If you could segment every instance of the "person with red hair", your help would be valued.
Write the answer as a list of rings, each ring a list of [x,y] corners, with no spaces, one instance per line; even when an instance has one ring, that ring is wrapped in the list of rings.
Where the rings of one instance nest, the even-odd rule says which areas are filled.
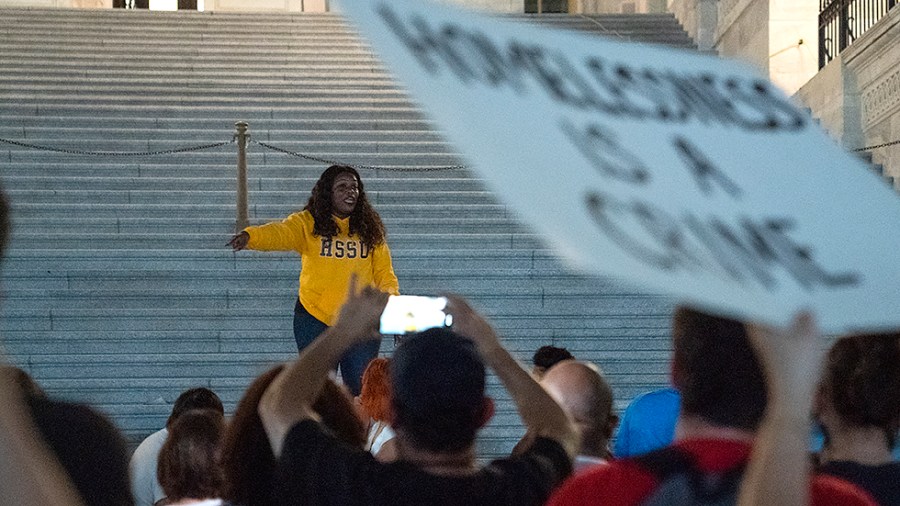
[[[379,357],[370,361],[363,374],[361,392],[357,399],[362,412],[369,421],[368,437],[366,447],[379,461],[386,462],[393,461],[396,455],[394,438],[395,434],[389,424],[391,391],[390,378],[390,359],[383,357]]]

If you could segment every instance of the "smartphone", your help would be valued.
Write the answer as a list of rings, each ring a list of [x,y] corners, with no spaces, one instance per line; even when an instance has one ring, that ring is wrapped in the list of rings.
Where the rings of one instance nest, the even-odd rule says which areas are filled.
[[[441,327],[449,327],[452,323],[452,316],[445,312],[447,301],[446,297],[435,297],[404,295],[392,296],[389,299],[380,319],[380,333],[386,335],[402,335],[419,332],[430,328]]]

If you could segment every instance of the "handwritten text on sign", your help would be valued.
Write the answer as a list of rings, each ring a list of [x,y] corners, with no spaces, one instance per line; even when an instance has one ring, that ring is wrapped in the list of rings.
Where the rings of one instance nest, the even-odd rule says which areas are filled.
[[[418,2],[344,0],[343,5],[386,62],[497,193],[546,236],[548,242],[576,265],[600,273],[616,276],[737,315],[782,322],[801,305],[818,309],[824,325],[839,328],[900,325],[899,317],[867,309],[866,315],[850,314],[847,301],[864,295],[888,295],[881,266],[846,252],[872,243],[846,215],[833,216],[849,191],[864,191],[897,217],[897,199],[871,181],[859,166],[811,125],[809,118],[769,83],[735,63],[671,50],[536,28]],[[880,247],[897,248],[897,234]],[[886,278],[900,282],[896,270]]]

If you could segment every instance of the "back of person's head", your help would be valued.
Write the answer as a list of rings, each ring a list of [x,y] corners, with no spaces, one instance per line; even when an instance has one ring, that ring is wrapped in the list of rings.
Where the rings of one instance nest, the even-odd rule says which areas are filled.
[[[237,405],[233,418],[226,428],[222,453],[222,464],[225,482],[223,498],[234,504],[244,506],[274,506],[278,504],[275,479],[276,459],[258,414],[259,401],[267,388],[283,369],[282,364],[265,372],[253,381]],[[328,380],[312,408],[320,415],[323,424],[331,430],[337,438],[350,445],[361,448],[366,440],[365,427],[355,414],[351,399],[335,382]]]
[[[549,369],[541,380],[541,384],[548,392],[572,418],[578,428],[582,438],[582,454],[591,454],[606,453],[608,441],[616,425],[617,418],[613,411],[613,392],[599,368],[590,363],[573,360],[568,360],[559,363]]]
[[[539,376],[555,365],[565,360],[570,360],[575,358],[565,347],[557,347],[549,345],[545,345],[536,350],[532,358],[533,368],[533,372]]]
[[[673,440],[680,410],[680,394],[675,388],[667,387],[640,394],[634,398],[627,407],[620,421],[614,452],[616,458],[625,458],[641,455],[670,445]]]
[[[312,406],[313,410],[319,415],[322,425],[328,429],[339,440],[356,448],[361,448],[365,445],[367,436],[365,422],[359,417],[352,398],[347,389],[328,379],[323,386],[322,390]]]
[[[676,309],[673,321],[673,383],[680,392],[682,401],[682,413],[698,416],[715,425],[751,431],[756,430],[763,416],[767,400],[765,381],[760,364],[749,341],[744,324],[735,320],[706,314],[690,308],[681,307]]]
[[[390,362],[388,358],[378,357],[370,361],[362,376],[362,384],[359,399],[361,409],[370,418],[377,421],[385,421],[389,417],[391,393],[390,378]]]
[[[463,450],[473,444],[478,429],[486,422],[485,367],[473,342],[446,329],[438,328],[428,330],[405,339],[396,349],[391,365],[393,424],[396,431],[419,449],[437,452],[453,452]]]
[[[189,389],[180,394],[173,405],[172,411],[166,422],[166,428],[170,427],[177,419],[187,411],[209,409],[224,415],[224,410],[223,405],[220,399],[214,392],[207,388],[201,387]]]
[[[46,394],[33,378],[24,370],[18,367],[10,365],[0,365],[0,371],[2,374],[0,378],[15,384],[25,397],[46,397]]]
[[[258,414],[259,401],[267,388],[283,369],[284,365],[279,365],[265,372],[253,381],[237,404],[234,414],[225,431],[222,453],[222,464],[224,479],[223,499],[242,506],[273,506],[277,504],[274,480],[276,459]]]
[[[86,506],[130,506],[134,504],[129,477],[129,459],[126,443],[118,429],[106,418],[85,405],[54,400],[41,396],[28,396],[27,401],[35,426],[68,475]]]
[[[882,333],[845,337],[834,343],[827,356],[821,386],[824,396],[845,425],[858,428],[877,427],[884,431],[889,449],[895,445],[900,421],[900,333]]]
[[[220,454],[224,423],[222,414],[214,410],[205,409],[199,410],[195,409],[184,413],[176,419],[170,427],[168,436],[160,451],[157,470],[157,478],[170,503],[187,499],[204,499],[221,497],[224,479],[220,464]]]

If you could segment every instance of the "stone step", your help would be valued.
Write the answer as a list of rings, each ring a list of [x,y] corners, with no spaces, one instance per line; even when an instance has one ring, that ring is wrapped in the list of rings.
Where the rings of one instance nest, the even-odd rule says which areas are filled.
[[[230,379],[249,380],[259,373],[259,368],[276,364],[286,359],[286,353],[258,353],[245,355],[245,361],[235,361],[234,355],[226,353],[205,353],[199,352],[126,354],[128,353],[32,355],[30,367],[36,375],[52,380],[65,375],[82,384],[90,378],[99,379],[98,385],[92,389],[96,392],[108,391],[113,395],[127,395],[125,391],[112,385],[103,386],[102,380],[111,381],[125,376],[132,379],[157,377],[165,370],[185,368],[191,372],[180,375],[194,378],[215,377],[225,380]],[[670,355],[664,351],[631,351],[626,354],[610,354],[604,368],[610,374],[626,374],[637,364],[657,362],[664,366]],[[78,363],[78,370],[70,372],[65,370]],[[489,387],[499,387],[499,383],[494,380],[489,383]],[[512,407],[512,403],[508,401],[500,405]],[[118,400],[128,402],[127,398]]]
[[[154,55],[135,55],[125,59],[120,55],[101,56],[65,55],[28,54],[21,51],[6,54],[0,47],[0,64],[18,70],[32,68],[40,75],[51,72],[68,72],[74,69],[85,75],[97,75],[140,74],[155,69],[168,75],[178,76],[187,73],[198,76],[206,76],[228,73],[237,76],[243,75],[252,80],[252,73],[259,72],[269,75],[277,73],[293,79],[301,78],[342,80],[355,78],[368,79],[391,79],[388,74],[368,56],[340,55],[324,55],[320,53],[309,55],[292,54],[288,55],[255,55],[251,57],[226,55],[218,56],[214,59],[178,56],[166,54]]]
[[[342,82],[347,78],[341,76],[330,83],[325,79],[300,77],[296,78],[284,78],[278,83],[260,83],[249,90],[246,82],[236,82],[212,84],[210,79],[167,79],[165,84],[157,85],[130,83],[121,81],[113,82],[99,82],[91,79],[63,78],[66,82],[44,84],[36,80],[5,79],[3,85],[7,90],[20,90],[27,85],[27,93],[19,93],[11,98],[34,97],[45,97],[47,103],[92,100],[99,102],[126,99],[131,103],[136,104],[143,100],[147,103],[162,103],[167,99],[191,100],[192,105],[202,105],[194,99],[198,95],[205,95],[208,102],[226,100],[232,96],[248,97],[254,103],[264,103],[274,97],[284,97],[285,93],[291,95],[290,103],[302,104],[313,99],[328,101],[344,99],[350,102],[359,101],[365,98],[387,104],[391,100],[406,100],[406,94],[395,87],[392,83],[385,81],[368,86],[344,86]]]
[[[131,217],[102,217],[24,218],[16,218],[12,229],[14,234],[40,230],[46,233],[61,233],[70,232],[74,229],[89,231],[93,233],[120,234],[147,233],[168,233],[176,230],[189,233],[194,232],[219,233],[229,235],[234,232],[235,216],[222,215],[214,218],[163,217],[153,218],[139,216]],[[520,232],[524,230],[514,221],[502,215],[482,218],[475,217],[471,218],[463,217],[450,220],[442,216],[424,217],[395,216],[391,215],[382,217],[389,234],[397,232],[422,233],[441,231],[447,233],[488,233],[497,231],[512,232]]]
[[[249,357],[243,355],[287,353],[293,355],[297,353],[291,329],[293,301],[285,301],[275,307],[279,313],[262,313],[264,308],[252,307],[221,309],[192,309],[190,314],[170,314],[175,310],[153,307],[153,317],[137,315],[138,309],[103,309],[109,316],[98,316],[87,309],[73,308],[62,314],[58,309],[51,313],[21,315],[13,308],[6,312],[10,321],[3,324],[4,340],[10,352],[27,355],[31,364],[34,357],[73,353],[121,356],[138,353],[179,356],[183,353],[229,353],[246,361]],[[593,318],[580,313],[559,314],[551,308],[537,309],[535,315],[524,321],[517,314],[490,314],[490,318],[505,342],[516,343],[522,348],[519,353],[528,356],[538,347],[549,342],[550,337],[534,337],[526,343],[521,342],[522,337],[506,337],[524,329],[546,336],[557,333],[556,342],[564,341],[574,355],[582,357],[604,353],[617,353],[627,356],[643,353],[654,353],[668,358],[670,351],[659,344],[666,341],[665,332],[668,316],[662,313],[669,307],[658,301],[647,301],[644,307],[654,310],[654,316],[641,320],[632,312],[603,314]],[[574,324],[587,334],[577,340],[568,333]],[[600,319],[619,323],[621,327],[610,329],[599,323]],[[501,305],[488,300],[478,301],[488,310]],[[525,299],[516,299],[527,308],[537,308],[537,304]],[[177,336],[186,329],[193,329],[188,340]],[[148,336],[141,335],[147,329],[158,329]],[[529,349],[524,344],[538,344]],[[636,328],[620,328],[630,325]],[[266,334],[257,338],[254,334]],[[26,332],[22,329],[34,327]]]
[[[423,139],[392,140],[375,138],[367,140],[329,139],[300,139],[295,138],[291,140],[274,141],[273,146],[293,152],[308,153],[337,153],[360,154],[397,154],[420,153],[431,155],[437,155],[450,152],[450,146],[442,141]],[[211,138],[208,133],[206,138],[195,139],[190,145],[183,139],[109,139],[98,137],[91,139],[51,139],[33,138],[19,141],[32,145],[60,150],[118,153],[152,152],[215,143],[229,140],[226,134]],[[13,157],[34,151],[33,147],[5,143],[4,147]],[[267,149],[251,143],[247,150],[257,152]]]
[[[80,204],[24,203],[12,201],[14,220],[20,218],[55,220],[78,217],[87,218],[115,217],[129,219],[145,217],[150,218],[162,218],[176,216],[187,218],[235,217],[235,204],[166,204],[154,203],[141,205],[89,203]],[[382,204],[377,207],[379,214],[386,220],[397,218],[446,218],[490,216],[497,217],[508,217],[506,206],[499,204],[446,204],[439,206],[421,203],[407,203],[405,204]],[[252,224],[259,224],[283,218],[292,212],[298,211],[306,201],[307,193],[302,200],[266,205],[250,202],[249,215]]]
[[[9,104],[1,104],[0,109],[0,117],[5,128],[52,128],[88,130],[93,129],[137,129],[177,130],[181,129],[205,132],[221,132],[225,138],[234,132],[234,123],[248,118],[239,116],[226,120],[197,116],[180,117],[176,118],[134,116],[130,117],[87,115],[49,115],[43,110],[40,115],[35,115],[37,108],[29,108],[23,115],[7,109]],[[250,132],[279,131],[292,131],[345,130],[377,132],[381,130],[390,131],[427,131],[431,123],[420,116],[406,119],[367,118],[363,117],[347,118],[336,118],[328,117],[316,118],[294,117],[276,119],[261,117],[250,122]]]
[[[55,309],[51,311],[23,310],[4,311],[3,334],[24,330],[58,330],[63,332],[96,330],[98,322],[102,321],[104,329],[109,332],[135,331],[147,328],[154,328],[162,331],[192,329],[196,331],[225,330],[239,331],[248,328],[279,333],[287,340],[291,340],[292,319],[289,311],[292,306],[288,304],[272,312],[261,308],[174,309]],[[579,311],[563,313],[542,310],[536,314],[523,315],[515,311],[504,310],[503,314],[487,314],[500,333],[512,328],[526,328],[548,331],[555,328],[564,328],[574,325],[584,329],[601,328],[610,322],[630,320],[637,316],[633,311],[623,315],[607,314],[592,316]],[[127,369],[129,364],[121,364],[135,353],[117,353],[114,346],[106,353],[86,356],[78,368],[68,372],[73,378],[95,376],[99,372],[91,370],[90,361],[107,360]],[[173,367],[168,358],[181,360],[189,350],[182,345],[168,357],[161,355],[154,361],[143,365],[154,375],[166,373],[158,372]],[[247,367],[248,355],[243,354],[228,354],[227,363],[240,363]],[[35,358],[41,356],[49,359],[72,360],[71,356],[47,355],[29,355],[29,363],[33,368]],[[230,369],[219,362],[210,366],[219,370]],[[10,337],[10,352],[15,353],[15,341]],[[274,356],[265,360],[274,362],[280,359]],[[45,371],[41,375],[48,376],[52,374]],[[225,377],[236,373],[228,372]],[[193,367],[201,367],[195,363]]]
[[[31,49],[37,44],[50,44],[47,48],[51,54],[57,54],[78,47],[88,48],[99,52],[121,54],[169,50],[184,54],[194,54],[217,51],[230,48],[239,54],[257,50],[266,45],[276,50],[304,50],[315,47],[322,47],[327,51],[345,49],[368,50],[368,45],[345,29],[338,33],[331,27],[320,27],[270,32],[268,28],[263,32],[242,31],[214,32],[208,33],[198,32],[188,33],[182,30],[118,30],[98,36],[93,26],[86,26],[81,30],[62,33],[47,27],[34,27],[27,29],[7,30],[3,37],[11,42],[10,49],[20,47]],[[535,27],[573,30],[629,40],[649,42],[659,40],[690,43],[690,39],[676,22],[664,22],[633,24],[611,23],[597,23],[586,21],[578,23],[558,23],[534,22]]]
[[[151,95],[136,97],[120,94],[97,93],[87,89],[84,93],[68,94],[68,93],[41,95],[25,92],[3,93],[0,98],[14,102],[7,110],[17,111],[34,104],[40,113],[49,113],[73,104],[81,106],[102,107],[108,109],[119,105],[136,108],[145,107],[149,109],[186,106],[202,110],[213,112],[275,108],[282,110],[294,109],[299,113],[306,110],[329,109],[361,110],[378,109],[402,111],[410,105],[402,95],[394,93],[390,96],[378,96],[374,93],[368,96],[363,93],[348,93],[343,95],[325,97],[299,96],[288,93],[277,94],[273,96],[257,96],[255,90],[249,90],[241,94],[208,95],[202,90],[179,90],[177,94],[168,94],[160,96]]]
[[[156,289],[137,292],[130,289],[28,289],[9,292],[9,296],[16,296],[5,306],[10,315],[20,311],[53,311],[62,306],[68,309],[136,310],[141,309],[173,310],[188,307],[195,309],[263,309],[288,307],[294,300],[290,291],[279,288],[253,289],[219,287],[214,288],[187,290]],[[609,314],[629,314],[654,308],[659,304],[655,299],[642,297],[638,298],[612,297],[598,292],[592,287],[582,290],[546,290],[536,284],[532,287],[503,290],[481,290],[482,293],[468,293],[467,297],[482,308],[501,315],[504,308],[515,307],[519,311],[532,313],[551,312],[567,312],[582,307],[591,307],[602,304]]]
[[[61,31],[45,26],[22,27],[3,30],[0,35],[12,44],[25,46],[31,49],[40,44],[45,44],[50,53],[66,51],[74,47],[96,47],[115,52],[130,50],[132,54],[146,53],[169,48],[177,52],[210,51],[226,48],[234,48],[238,53],[267,46],[277,49],[320,47],[330,50],[368,48],[368,44],[343,25],[330,25],[313,26],[297,29],[280,29],[276,27],[269,27],[256,31],[245,27],[239,30],[217,30],[200,28],[189,30],[175,26],[161,30],[119,27],[99,33],[103,29],[96,24],[82,24],[79,29]],[[641,31],[648,32],[642,25]]]
[[[22,230],[17,232],[11,243],[12,248],[25,249],[29,248],[48,249],[75,249],[84,247],[86,242],[97,250],[110,249],[146,249],[163,247],[176,250],[181,249],[219,249],[223,247],[223,238],[226,243],[231,234],[213,233],[185,232],[149,233],[96,233],[92,231],[88,234],[81,230],[62,233],[31,232]],[[527,233],[392,233],[390,235],[391,249],[414,249],[423,245],[436,249],[460,248],[479,249],[535,249],[538,243],[538,235]]]
[[[25,201],[36,204],[73,204],[77,203],[92,204],[130,204],[134,205],[149,204],[225,204],[234,203],[236,199],[234,190],[220,190],[162,189],[156,190],[128,189],[118,190],[12,189],[7,191],[8,197],[14,201]],[[448,204],[489,204],[497,202],[489,191],[479,190],[464,191],[456,190],[419,190],[407,191],[379,190],[366,191],[370,203],[377,207],[383,204],[403,204],[421,198],[433,205]],[[311,192],[307,187],[301,190],[262,190],[250,189],[250,197],[255,204],[274,204],[288,202],[305,203]]]
[[[227,271],[220,269],[205,269],[194,266],[189,269],[66,269],[64,265],[56,269],[34,270],[9,270],[4,273],[4,290],[12,292],[24,289],[118,289],[147,290],[160,289],[183,290],[200,289],[211,286],[229,286],[245,288],[280,288],[290,295],[297,287],[298,267],[295,254],[292,262],[284,261],[273,265],[270,260],[260,261],[248,258],[236,263],[234,268]],[[531,285],[539,279],[542,286],[563,289],[584,283],[599,290],[613,290],[621,295],[629,292],[610,281],[585,277],[558,266],[554,269],[535,270],[529,264],[510,269],[439,268],[431,269],[394,269],[403,286],[411,286],[411,293],[433,294],[449,291],[465,294],[480,287],[493,286],[499,290]],[[291,260],[287,253],[284,260]]]
[[[223,132],[212,138],[208,132],[206,138],[193,139],[189,142],[183,139],[42,139],[38,138],[24,139],[3,139],[1,153],[5,153],[7,157],[20,157],[33,152],[40,157],[75,155],[98,157],[141,157],[180,154],[195,158],[230,149],[232,154],[237,152],[234,141]],[[389,140],[384,139],[358,140],[306,139],[299,133],[292,140],[257,141],[251,133],[250,142],[247,148],[248,161],[263,161],[263,155],[274,153],[283,156],[287,153],[321,153],[375,156],[406,155],[448,157],[450,146],[442,141],[425,139]],[[265,142],[272,147],[259,144]]]
[[[195,164],[202,165],[218,164],[223,166],[235,163],[234,147],[226,144],[215,148],[184,153],[159,153],[142,151],[133,155],[126,151],[104,154],[78,153],[60,153],[43,150],[0,150],[0,162],[18,165],[20,163],[57,163],[67,161],[78,163],[93,160],[109,162],[115,160],[131,162],[138,161],[158,160],[164,163],[182,160],[186,172]],[[371,170],[380,170],[390,173],[399,173],[404,170],[417,170],[421,168],[459,168],[460,159],[453,153],[408,152],[404,153],[350,153],[336,149],[332,152],[320,151],[299,153],[316,159],[314,164],[306,164],[317,168],[320,173],[324,167],[334,163],[354,166]],[[288,159],[297,160],[291,155],[257,148],[248,151],[246,159],[249,167],[262,167],[270,160],[281,166]],[[194,144],[181,144],[169,147],[165,150],[196,146]]]
[[[67,173],[72,177],[112,177],[188,179],[199,177],[234,180],[236,173],[236,163],[216,165],[195,165],[139,163],[85,163],[81,162],[59,163],[21,164],[12,165],[0,164],[0,178],[7,179],[22,177],[21,174],[27,174],[37,177],[52,177]],[[451,168],[441,165],[424,165],[415,164],[381,169],[357,167],[367,187],[376,180],[382,177],[398,179],[423,180],[428,179],[451,180],[465,185],[469,171],[464,168]],[[250,181],[269,178],[290,180],[299,179],[312,179],[321,173],[326,164],[313,161],[309,161],[283,154],[282,161],[298,161],[295,165],[276,165],[270,156],[264,165],[249,165]],[[450,182],[448,186],[456,186]],[[307,188],[311,187],[296,183]]]
[[[290,335],[282,332],[251,330],[179,330],[168,331],[154,330],[120,331],[113,332],[100,330],[75,331],[49,330],[10,331],[6,339],[20,353],[31,355],[83,354],[108,352],[112,349],[119,353],[147,353],[157,348],[165,354],[179,346],[188,346],[196,353],[296,353],[296,347]],[[659,346],[669,340],[668,307],[664,301],[659,301],[658,306],[652,306],[652,312],[640,319],[618,320],[621,325],[587,329],[554,329],[516,328],[504,329],[501,334],[504,345],[514,354],[527,361],[536,348],[551,342],[565,346],[578,356],[637,351],[671,350],[669,346]],[[394,349],[390,338],[382,342],[382,353]],[[287,308],[279,318],[290,319],[290,307],[281,306]],[[160,378],[153,378],[151,384]]]
[[[292,252],[282,253],[247,251],[235,253],[223,241],[221,249],[170,250],[166,249],[134,250],[56,249],[12,249],[5,256],[4,268],[17,272],[23,278],[29,270],[40,276],[44,275],[43,271],[60,271],[73,272],[86,269],[93,272],[103,269],[118,271],[132,269],[140,270],[157,269],[166,272],[178,269],[218,269],[222,270],[253,269],[262,275],[266,269],[297,269],[300,257]],[[401,249],[391,251],[395,269],[407,272],[431,269],[461,269],[466,267],[488,270],[492,268],[505,269],[525,268],[552,271],[560,271],[559,259],[549,250],[540,249],[490,250],[463,251],[456,249]],[[222,234],[223,239],[227,239],[231,234]]]
[[[13,228],[14,234],[25,233],[35,230],[40,230],[44,233],[55,234],[69,232],[74,229],[87,231],[94,233],[127,235],[145,233],[167,234],[175,230],[184,233],[215,233],[229,238],[235,229],[235,217],[223,217],[218,219],[183,219],[179,220],[162,218],[118,218],[52,220],[46,219],[17,219]],[[446,233],[465,234],[486,234],[498,230],[524,232],[517,224],[504,219],[468,220],[447,220],[439,217],[434,219],[413,221],[402,219],[384,220],[390,236],[397,232],[416,233],[426,233],[438,230]],[[18,241],[14,240],[11,248],[18,248]]]
[[[227,140],[228,130],[222,127],[220,132],[211,132],[205,129],[171,128],[137,128],[38,126],[24,127],[0,126],[0,138],[39,145],[65,146],[95,149],[103,143],[125,142],[134,143],[155,141],[165,146],[179,145],[191,141],[197,144]],[[262,129],[250,128],[251,139],[271,143],[286,149],[299,149],[299,145],[286,143],[349,143],[376,145],[383,143],[398,144],[406,142],[419,143],[433,143],[444,151],[447,147],[439,133],[414,129],[393,130],[383,129],[338,129],[341,125],[335,121],[331,128],[302,130],[294,129]],[[258,149],[258,145],[250,144],[250,149]],[[17,149],[13,144],[8,149]]]
[[[326,58],[307,57],[284,60],[283,65],[264,65],[257,60],[240,66],[225,65],[218,60],[197,63],[174,59],[163,68],[146,68],[117,60],[122,65],[115,65],[113,60],[102,69],[93,69],[91,60],[77,61],[41,57],[40,62],[35,62],[35,57],[24,57],[20,54],[0,56],[0,63],[5,69],[5,75],[0,77],[4,83],[17,84],[70,82],[75,81],[97,85],[118,84],[148,84],[154,82],[154,76],[164,75],[169,79],[190,84],[229,85],[245,85],[252,81],[256,87],[289,83],[301,86],[339,86],[351,88],[380,87],[396,88],[396,84],[388,73],[379,71],[371,57],[354,58],[349,56],[342,58],[343,71],[337,72],[310,72],[310,66],[328,65],[336,68],[332,57]]]
[[[264,120],[296,120],[300,118],[318,120],[324,119],[379,120],[421,120],[420,112],[408,103],[396,105],[393,100],[385,103],[375,100],[368,104],[361,100],[356,104],[334,104],[327,106],[310,102],[286,106],[282,104],[253,106],[244,105],[235,97],[230,103],[203,106],[190,103],[180,104],[128,105],[126,99],[122,104],[82,103],[63,103],[55,104],[33,103],[3,103],[1,116],[37,116],[52,117],[83,116],[92,113],[99,117],[114,118],[164,118],[169,121],[180,120],[184,118],[218,119],[225,125],[233,125],[235,121],[244,120],[252,123]],[[3,96],[4,100],[13,100],[7,96]]]
[[[222,177],[192,177],[188,175],[179,178],[146,176],[141,177],[55,176],[4,176],[4,185],[16,188],[17,191],[79,191],[72,188],[83,188],[89,191],[153,190],[206,192],[211,191],[234,191],[235,187],[234,175],[222,170]],[[483,181],[479,179],[443,178],[437,177],[422,178],[403,177],[372,177],[363,180],[366,193],[389,192],[408,192],[417,191],[424,192],[461,191],[484,191]],[[252,191],[279,191],[299,189],[311,190],[318,178],[299,175],[292,178],[248,177],[248,188]]]
[[[202,95],[211,103],[225,101],[230,97],[237,96],[254,103],[265,103],[273,97],[283,98],[286,103],[304,103],[309,100],[320,99],[326,103],[337,100],[358,101],[362,99],[375,100],[379,103],[406,100],[406,94],[384,83],[376,87],[309,86],[303,81],[282,79],[280,83],[263,83],[249,91],[242,83],[201,83],[177,79],[169,79],[160,83],[98,83],[81,79],[69,79],[67,83],[46,84],[33,81],[22,83],[2,83],[10,90],[27,86],[27,95],[12,96],[12,98],[33,97],[36,92],[49,103],[61,102],[76,97],[84,101],[108,101],[126,98],[133,104],[144,102],[155,103],[171,100],[187,100]],[[201,105],[202,101],[194,104]]]
[[[98,64],[118,59],[123,68],[149,68],[151,63],[167,60],[179,60],[185,63],[213,59],[218,60],[219,64],[229,63],[239,67],[236,63],[257,61],[261,58],[268,63],[273,63],[277,60],[305,58],[307,63],[319,62],[332,68],[380,67],[364,47],[354,44],[336,48],[328,45],[283,45],[267,51],[265,47],[247,47],[243,46],[227,47],[210,46],[177,49],[180,43],[174,41],[170,47],[149,48],[158,52],[135,53],[135,49],[119,45],[111,46],[88,44],[60,47],[52,50],[35,52],[28,44],[4,44],[0,57],[14,61],[29,57],[38,61],[48,61],[71,57]],[[341,61],[345,57],[349,57],[347,62]]]

